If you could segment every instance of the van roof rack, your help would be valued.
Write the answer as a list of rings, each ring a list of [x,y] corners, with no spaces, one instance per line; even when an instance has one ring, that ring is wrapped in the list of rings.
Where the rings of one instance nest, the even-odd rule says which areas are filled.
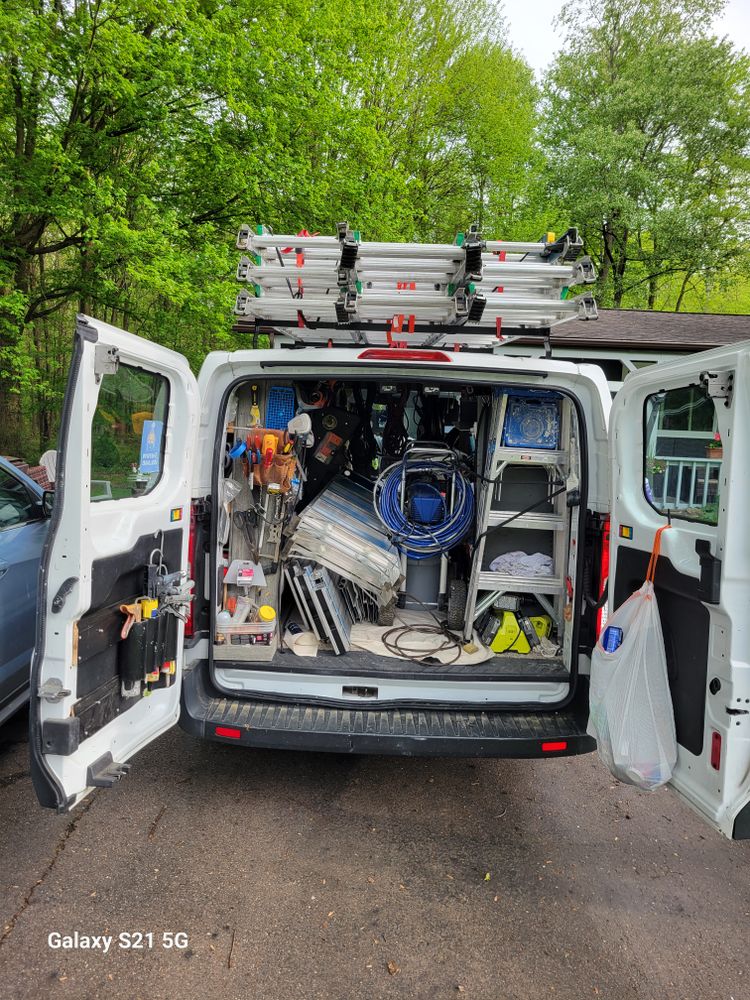
[[[265,226],[240,228],[236,246],[244,252],[237,269],[237,280],[248,283],[236,299],[237,329],[269,334],[276,345],[439,347],[489,349],[505,346],[518,336],[540,335],[548,343],[551,328],[573,319],[597,319],[597,305],[590,292],[568,297],[569,287],[593,283],[597,277],[591,258],[582,255],[583,243],[576,229],[569,229],[560,239],[550,232],[537,242],[484,241],[476,224],[457,236],[454,244],[367,242],[346,223],[339,223],[336,236],[312,235],[303,229],[299,234],[275,235]]]

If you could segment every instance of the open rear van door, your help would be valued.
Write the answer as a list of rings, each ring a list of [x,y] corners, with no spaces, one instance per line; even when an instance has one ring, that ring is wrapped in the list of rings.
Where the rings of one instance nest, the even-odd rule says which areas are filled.
[[[55,502],[40,572],[36,647],[32,666],[30,728],[33,782],[41,804],[66,811],[95,787],[109,787],[128,771],[126,761],[179,719],[183,623],[190,595],[187,566],[192,458],[199,414],[198,386],[185,358],[165,348],[82,315],[78,320],[60,431]]]
[[[616,608],[643,582],[656,530],[671,520],[671,529],[664,532],[655,577],[655,588],[662,622],[678,744],[678,760],[670,784],[707,822],[730,838],[750,838],[750,530],[747,522],[750,515],[750,346],[749,342],[646,368],[628,378],[614,400],[610,428],[612,503],[609,608]]]

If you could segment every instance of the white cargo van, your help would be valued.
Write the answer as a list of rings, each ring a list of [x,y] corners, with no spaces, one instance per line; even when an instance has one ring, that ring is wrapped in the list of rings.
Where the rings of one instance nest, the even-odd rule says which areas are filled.
[[[68,811],[94,787],[115,784],[138,751],[177,722],[195,736],[239,746],[382,754],[556,757],[595,750],[587,731],[589,657],[608,610],[619,605],[644,579],[655,531],[671,517],[655,572],[680,752],[671,785],[707,822],[730,838],[750,837],[750,534],[746,525],[750,460],[740,429],[750,426],[750,343],[644,369],[628,378],[613,404],[601,368],[589,365],[442,346],[305,345],[208,354],[197,381],[181,355],[83,315],[78,322],[60,437],[57,495],[40,581],[39,628],[32,677],[32,773],[41,804]],[[420,445],[449,448],[474,496],[466,535],[425,560],[396,555],[404,574],[379,585],[392,601],[373,599],[374,550],[356,542],[370,518],[367,500],[358,519],[353,493],[367,497],[386,466]],[[545,450],[508,435],[510,405],[526,418],[529,401],[554,415],[554,441]],[[408,498],[423,514],[453,503],[454,494],[430,474]],[[276,515],[271,514],[267,477],[287,455],[298,459]],[[299,655],[293,646],[299,632],[308,634],[316,655]],[[530,554],[544,567],[537,577],[522,558]],[[289,419],[302,413],[307,419],[289,436]],[[494,427],[502,405],[506,429]],[[355,569],[337,571],[350,556]],[[343,536],[346,551],[331,553]]]

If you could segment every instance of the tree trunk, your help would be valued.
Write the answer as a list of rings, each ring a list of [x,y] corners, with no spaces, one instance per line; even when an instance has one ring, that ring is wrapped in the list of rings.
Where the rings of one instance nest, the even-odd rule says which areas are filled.
[[[685,293],[686,293],[688,282],[692,276],[692,272],[686,272],[679,292],[674,311],[676,312],[680,312]]]
[[[657,290],[657,280],[655,275],[650,275],[648,281],[648,301],[647,308],[652,311],[655,309]]]
[[[628,230],[624,229],[622,237],[622,243],[621,248],[614,262],[614,295],[613,297],[614,307],[618,309],[622,307],[622,300],[624,293],[624,278],[628,260],[627,251],[628,235]]]

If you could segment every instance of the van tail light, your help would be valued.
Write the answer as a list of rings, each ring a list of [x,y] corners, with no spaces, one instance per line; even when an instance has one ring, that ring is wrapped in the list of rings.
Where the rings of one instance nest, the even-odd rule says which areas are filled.
[[[196,505],[192,503],[190,514],[188,550],[188,568],[189,578],[194,580],[195,576],[194,572],[195,566],[195,547],[197,516]],[[189,602],[185,623],[184,634],[185,638],[191,638],[194,634],[194,600]]]
[[[607,515],[602,518],[602,538],[600,563],[598,596],[600,596],[604,587],[608,580],[610,565],[610,516]],[[608,617],[608,602],[605,602],[601,608],[597,611],[596,630],[596,635],[599,636],[607,621]]]
[[[233,727],[217,726],[215,729],[215,735],[226,738],[237,739],[241,739],[241,730]]]
[[[720,770],[721,761],[722,737],[720,733],[716,731],[712,731],[711,741],[710,760],[711,767],[715,770]]]
[[[542,752],[549,753],[560,752],[566,750],[568,746],[567,740],[561,740],[559,741],[547,741],[542,743]]]
[[[402,360],[422,362],[450,363],[452,359],[444,351],[403,348],[373,348],[362,351],[357,356],[359,360],[369,360],[394,361]]]

